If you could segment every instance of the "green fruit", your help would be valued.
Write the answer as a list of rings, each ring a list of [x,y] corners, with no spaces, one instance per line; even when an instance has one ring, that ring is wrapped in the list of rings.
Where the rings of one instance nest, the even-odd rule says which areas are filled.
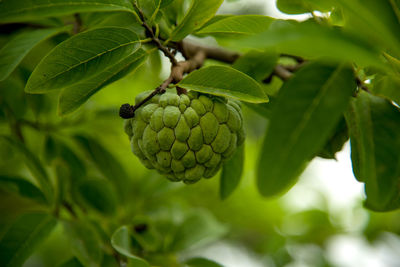
[[[224,161],[231,157],[239,146],[243,143],[245,137],[240,106],[235,102],[219,97],[191,92],[179,96],[175,93],[169,92],[156,96],[136,110],[134,118],[126,120],[124,127],[125,131],[130,138],[132,151],[148,169],[155,169],[172,181],[182,181],[189,184],[194,183],[203,178],[209,178],[215,175],[221,167]],[[151,92],[144,92],[136,97],[136,103],[141,101]]]

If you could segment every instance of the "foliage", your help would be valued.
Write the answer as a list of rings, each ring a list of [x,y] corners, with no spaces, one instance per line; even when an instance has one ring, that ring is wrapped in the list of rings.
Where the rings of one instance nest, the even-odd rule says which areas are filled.
[[[0,4],[0,201],[0,266],[32,265],[31,253],[46,251],[45,242],[59,245],[60,251],[45,258],[45,266],[221,266],[217,262],[189,254],[197,248],[221,239],[240,242],[259,255],[268,254],[278,266],[293,261],[284,240],[322,245],[327,239],[338,231],[323,211],[313,210],[293,216],[307,222],[312,229],[305,239],[283,234],[272,226],[283,217],[284,210],[258,205],[253,192],[242,190],[239,185],[247,184],[255,168],[258,193],[264,197],[278,196],[290,189],[311,160],[317,157],[332,158],[350,138],[352,166],[355,178],[365,184],[365,208],[382,213],[400,209],[400,79],[400,2],[392,0],[315,0],[277,1],[277,8],[288,14],[309,14],[305,21],[283,20],[257,14],[216,14],[224,4],[222,0],[18,0],[2,0]],[[152,97],[170,90],[182,94],[195,91],[240,102],[244,110],[244,121],[250,130],[245,146],[240,146],[232,158],[224,163],[219,177],[190,186],[170,182],[147,170],[130,153],[129,142],[123,132],[123,121],[118,116],[118,104],[134,102],[134,95],[153,88]],[[375,218],[381,215],[373,213],[365,234],[371,240],[382,227]],[[387,231],[400,232],[397,225],[388,223]],[[134,106],[128,105],[132,118],[141,101]],[[250,220],[239,223],[232,214]],[[162,67],[167,65],[172,64],[167,76]],[[320,266],[327,266],[322,256]],[[185,59],[179,63],[177,53]]]

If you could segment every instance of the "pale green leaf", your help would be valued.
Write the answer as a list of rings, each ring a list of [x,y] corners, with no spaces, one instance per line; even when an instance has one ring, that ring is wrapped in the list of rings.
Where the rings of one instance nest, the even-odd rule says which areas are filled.
[[[31,75],[24,90],[29,93],[44,93],[53,90],[61,89],[78,83],[83,80],[86,80],[100,73],[106,68],[119,62],[121,59],[130,55],[141,46],[137,35],[128,29],[115,27],[106,27],[104,28],[99,28],[78,34],[68,39],[57,46],[48,54],[40,62]]]
[[[6,267],[12,267],[21,266],[30,255],[49,235],[57,224],[57,220],[50,215],[43,213],[28,213],[30,214],[25,214],[18,218],[3,235],[0,241],[0,258],[1,266]]]
[[[225,199],[230,196],[232,192],[236,189],[239,184],[240,180],[242,176],[244,161],[244,144],[238,147],[233,157],[224,163],[221,175],[220,182],[220,198]]]
[[[140,49],[138,51],[116,63],[107,67],[96,75],[82,80],[77,83],[67,87],[62,90],[59,99],[59,114],[64,115],[74,111],[84,103],[94,94],[107,85],[123,77],[129,73],[135,70],[143,64],[148,54],[144,50]]]
[[[192,4],[189,10],[185,15],[182,21],[178,23],[178,24],[171,34],[169,39],[173,41],[180,41],[189,34],[200,28],[205,23],[212,18],[217,11],[221,4],[222,4],[223,0],[193,0]]]
[[[45,29],[41,29],[33,31],[25,32],[20,33],[3,46],[0,51],[0,81],[1,81],[7,78],[19,64],[28,53],[37,45],[41,42],[53,36],[63,32],[68,31],[71,27],[66,27]]]
[[[258,165],[257,176],[258,190],[265,196],[274,196],[287,190],[293,184],[308,162],[323,146],[339,120],[341,115],[346,108],[350,97],[356,88],[353,70],[346,65],[334,66],[321,63],[313,63],[304,67],[296,73],[294,77],[284,84],[272,109],[270,121],[262,148]]]
[[[258,103],[267,102],[268,98],[263,91],[259,84],[253,79],[247,75],[239,71],[229,67],[221,66],[208,66],[192,72],[176,85],[189,90],[192,90],[204,93],[229,97],[249,102]]]
[[[20,0],[16,1],[12,0],[4,0],[0,2],[0,22],[5,23],[27,21],[37,19],[41,19],[45,17],[66,15],[80,12],[109,11],[121,11],[134,12],[132,4],[129,0],[67,0],[69,1],[63,0]]]

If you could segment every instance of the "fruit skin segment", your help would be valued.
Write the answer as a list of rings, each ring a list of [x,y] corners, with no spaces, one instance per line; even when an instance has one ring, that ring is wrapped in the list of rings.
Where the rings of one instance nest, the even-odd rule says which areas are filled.
[[[223,162],[231,157],[239,146],[244,142],[245,136],[243,125],[243,119],[240,106],[237,102],[220,97],[190,91],[186,94],[178,95],[172,92],[167,92],[161,95],[157,95],[137,109],[133,118],[125,120],[124,131],[129,136],[132,151],[147,168],[156,170],[172,181],[182,181],[188,184],[194,183],[203,178],[212,178],[222,166]],[[147,91],[138,95],[135,100],[136,104],[141,102],[151,92]]]

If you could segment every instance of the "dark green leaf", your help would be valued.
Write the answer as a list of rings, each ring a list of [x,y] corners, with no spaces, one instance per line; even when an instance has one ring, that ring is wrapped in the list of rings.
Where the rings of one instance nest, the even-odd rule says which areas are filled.
[[[374,78],[373,85],[371,90],[375,95],[379,96],[384,97],[397,103],[398,104],[400,104],[400,78],[397,76],[384,76],[378,75]]]
[[[24,161],[28,168],[31,172],[40,188],[43,192],[47,200],[50,204],[52,202],[54,197],[53,193],[53,189],[49,178],[45,170],[37,156],[30,151],[25,145],[20,142],[10,138],[6,136],[0,136],[3,140],[7,142],[15,148],[18,152],[22,154]]]
[[[220,195],[221,199],[226,199],[236,188],[239,184],[242,174],[244,162],[244,144],[238,148],[233,157],[224,163],[220,180]]]
[[[342,150],[343,146],[347,141],[349,138],[348,129],[344,118],[342,118],[334,130],[333,134],[328,140],[324,147],[323,147],[321,151],[319,151],[317,156],[328,159],[336,159],[336,153]]]
[[[4,234],[0,241],[0,262],[3,267],[14,267],[21,266],[28,257],[48,236],[57,224],[56,219],[49,215],[44,213],[28,213],[30,214],[25,214],[18,218]]]
[[[144,50],[140,49],[129,56],[114,64],[107,67],[96,75],[90,77],[63,89],[60,95],[59,102],[59,115],[65,115],[77,109],[84,103],[94,94],[107,85],[125,76],[130,72],[135,70],[143,64],[148,54]]]
[[[261,52],[253,50],[243,55],[243,56],[236,60],[232,67],[246,74],[256,80],[260,82],[269,76],[273,72],[274,68],[277,63],[278,59],[278,54],[271,52]]]
[[[346,65],[334,66],[321,63],[313,63],[304,67],[281,88],[276,103],[274,104],[269,125],[262,149],[258,167],[258,189],[265,196],[273,196],[285,191],[293,184],[308,162],[326,142],[331,132],[339,120],[348,103],[350,97],[355,89],[355,79],[352,69]]]
[[[380,58],[380,53],[377,48],[364,41],[353,36],[338,29],[317,24],[312,21],[300,22],[286,22],[278,21],[272,25],[266,32],[249,37],[243,40],[236,41],[240,44],[245,47],[257,49],[268,49],[275,48],[278,52],[292,54],[308,58],[318,58],[323,57],[335,62],[354,61],[363,66],[373,65],[379,68],[387,69],[387,67]]]
[[[216,35],[231,36],[235,37],[243,35],[250,35],[263,32],[267,30],[270,25],[274,20],[273,18],[265,16],[257,15],[239,15],[235,16],[220,16],[215,19],[213,23],[207,23],[208,25],[202,28],[195,33],[205,35]]]
[[[0,51],[0,81],[4,80],[9,76],[22,60],[36,45],[45,40],[55,35],[69,30],[72,27],[62,27],[60,28],[40,29],[38,30],[20,33],[3,46]]]
[[[186,14],[182,21],[178,23],[177,27],[174,29],[169,39],[173,41],[180,41],[189,34],[200,28],[205,23],[212,18],[218,9],[221,4],[222,4],[223,0],[194,0],[189,10]]]
[[[0,175],[0,188],[9,191],[16,193],[23,197],[29,198],[36,201],[40,203],[45,203],[47,202],[45,197],[41,191],[34,185],[27,180],[19,177],[12,177],[8,176]]]
[[[112,184],[108,180],[100,179],[91,179],[89,180],[84,180],[77,185],[77,189],[81,199],[83,200],[86,206],[104,215],[112,216],[116,213],[117,205],[117,196]]]
[[[248,102],[257,103],[267,102],[268,98],[263,91],[259,84],[255,80],[243,73],[230,67],[220,66],[210,66],[202,68],[191,73],[182,80],[178,85],[183,88],[200,92],[229,97]]]
[[[68,39],[57,46],[48,54],[40,62],[33,72],[28,81],[25,90],[30,93],[44,93],[53,90],[61,89],[78,83],[83,80],[86,80],[100,73],[106,68],[117,63],[123,58],[129,56],[141,46],[137,35],[128,29],[115,27],[107,27],[105,28],[98,28],[78,34]]]
[[[400,195],[398,186],[400,175],[400,110],[396,107],[386,100],[361,91],[358,95],[356,99],[352,100],[349,110],[346,113],[346,120],[349,128],[351,147],[351,155],[354,175],[360,181],[365,182],[365,189],[367,197],[366,206],[372,210],[381,211],[386,211],[395,209],[400,207]]]
[[[104,175],[106,177],[113,183],[116,188],[118,192],[122,193],[122,196],[119,197],[123,198],[129,190],[127,184],[128,176],[123,167],[109,151],[102,145],[98,142],[92,138],[83,136],[75,136],[75,140],[79,143],[82,148],[97,167]]]
[[[59,265],[58,267],[84,267],[77,258],[73,257],[75,258],[72,258]]]
[[[20,0],[16,1],[12,0],[4,0],[0,2],[0,22],[5,23],[27,21],[37,19],[41,19],[45,17],[57,16],[71,14],[81,12],[108,11],[123,11],[134,12],[132,5],[129,0],[71,0],[67,1],[63,0],[38,0],[34,1],[28,0]]]
[[[157,14],[160,8],[160,7],[162,0],[138,0],[139,7],[143,12],[145,14],[146,20],[148,23],[152,23],[154,21]]]
[[[285,13],[290,14],[296,14],[309,13],[315,11],[327,12],[332,10],[333,6],[333,1],[331,0],[277,0],[277,6],[279,10]]]
[[[214,261],[204,258],[192,258],[186,261],[185,260],[185,265],[189,267],[223,267],[223,266],[219,264]]]
[[[113,234],[111,238],[111,243],[114,249],[121,254],[129,258],[130,259],[133,266],[142,267],[150,267],[150,265],[143,259],[135,255],[132,251],[132,238],[128,227],[127,226],[123,226],[119,228],[113,233]]]
[[[63,223],[66,235],[70,241],[70,245],[75,255],[84,266],[99,266],[101,262],[103,255],[101,245],[101,241],[97,233],[93,227],[89,223],[80,221],[76,221],[74,222],[65,222]]]

